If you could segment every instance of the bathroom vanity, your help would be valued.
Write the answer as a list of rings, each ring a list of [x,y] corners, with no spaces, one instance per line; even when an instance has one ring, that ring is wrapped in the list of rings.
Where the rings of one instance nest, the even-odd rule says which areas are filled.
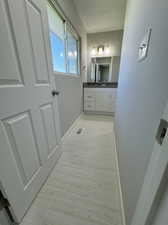
[[[84,108],[84,112],[87,113],[106,114],[112,115],[115,113],[115,109],[117,90],[117,83],[85,83],[83,84]]]
[[[107,57],[98,56],[96,57],[91,57],[90,61],[88,65],[88,71],[87,82],[83,84],[83,108],[85,113],[99,114],[108,115],[114,115],[115,113],[115,109],[117,93],[118,82],[119,70],[120,60],[120,56],[105,56]]]

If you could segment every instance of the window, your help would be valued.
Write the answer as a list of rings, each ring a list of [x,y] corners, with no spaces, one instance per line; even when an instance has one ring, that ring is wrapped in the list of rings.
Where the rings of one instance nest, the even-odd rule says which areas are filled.
[[[50,42],[52,58],[53,68],[54,71],[59,72],[73,74],[78,74],[79,70],[79,39],[76,33],[73,29],[60,15],[53,6],[48,3],[47,7],[49,24],[50,34]]]
[[[53,70],[55,71],[62,72],[66,72],[66,68],[65,53],[65,35],[64,22],[53,7],[48,4],[48,16],[49,20],[50,36],[51,51],[52,55]]]
[[[78,72],[78,40],[76,40],[76,39],[70,31],[68,31],[67,34],[67,43],[68,59],[68,72],[73,74],[77,74]]]

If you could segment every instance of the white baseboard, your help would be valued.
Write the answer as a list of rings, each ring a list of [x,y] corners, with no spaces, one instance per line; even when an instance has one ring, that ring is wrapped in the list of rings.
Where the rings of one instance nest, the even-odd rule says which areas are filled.
[[[104,115],[115,116],[115,113],[113,112],[107,112],[93,111],[84,111],[84,114],[88,115],[86,114],[97,115]]]
[[[121,185],[120,172],[118,160],[118,155],[116,142],[116,138],[115,129],[114,130],[114,137],[115,141],[114,139],[115,145],[115,151],[116,159],[117,173],[119,189],[120,199],[121,205],[122,221],[123,225],[126,225],[125,210],[124,211],[123,196],[122,189]]]

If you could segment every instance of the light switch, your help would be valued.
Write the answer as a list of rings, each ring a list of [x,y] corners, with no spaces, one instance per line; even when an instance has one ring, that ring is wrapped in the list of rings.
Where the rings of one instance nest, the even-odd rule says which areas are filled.
[[[138,61],[140,61],[144,60],[147,56],[149,45],[151,33],[152,29],[148,29],[147,33],[145,35],[140,44],[139,50],[139,54]]]

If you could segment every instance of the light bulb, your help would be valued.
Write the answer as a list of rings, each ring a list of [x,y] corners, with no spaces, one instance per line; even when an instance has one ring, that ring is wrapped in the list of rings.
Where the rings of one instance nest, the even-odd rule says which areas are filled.
[[[94,47],[91,51],[91,55],[94,56],[96,55],[96,49]]]
[[[108,47],[106,47],[105,52],[107,54],[111,53],[110,52],[110,48]]]
[[[98,54],[101,55],[103,54],[103,48],[99,48]]]

